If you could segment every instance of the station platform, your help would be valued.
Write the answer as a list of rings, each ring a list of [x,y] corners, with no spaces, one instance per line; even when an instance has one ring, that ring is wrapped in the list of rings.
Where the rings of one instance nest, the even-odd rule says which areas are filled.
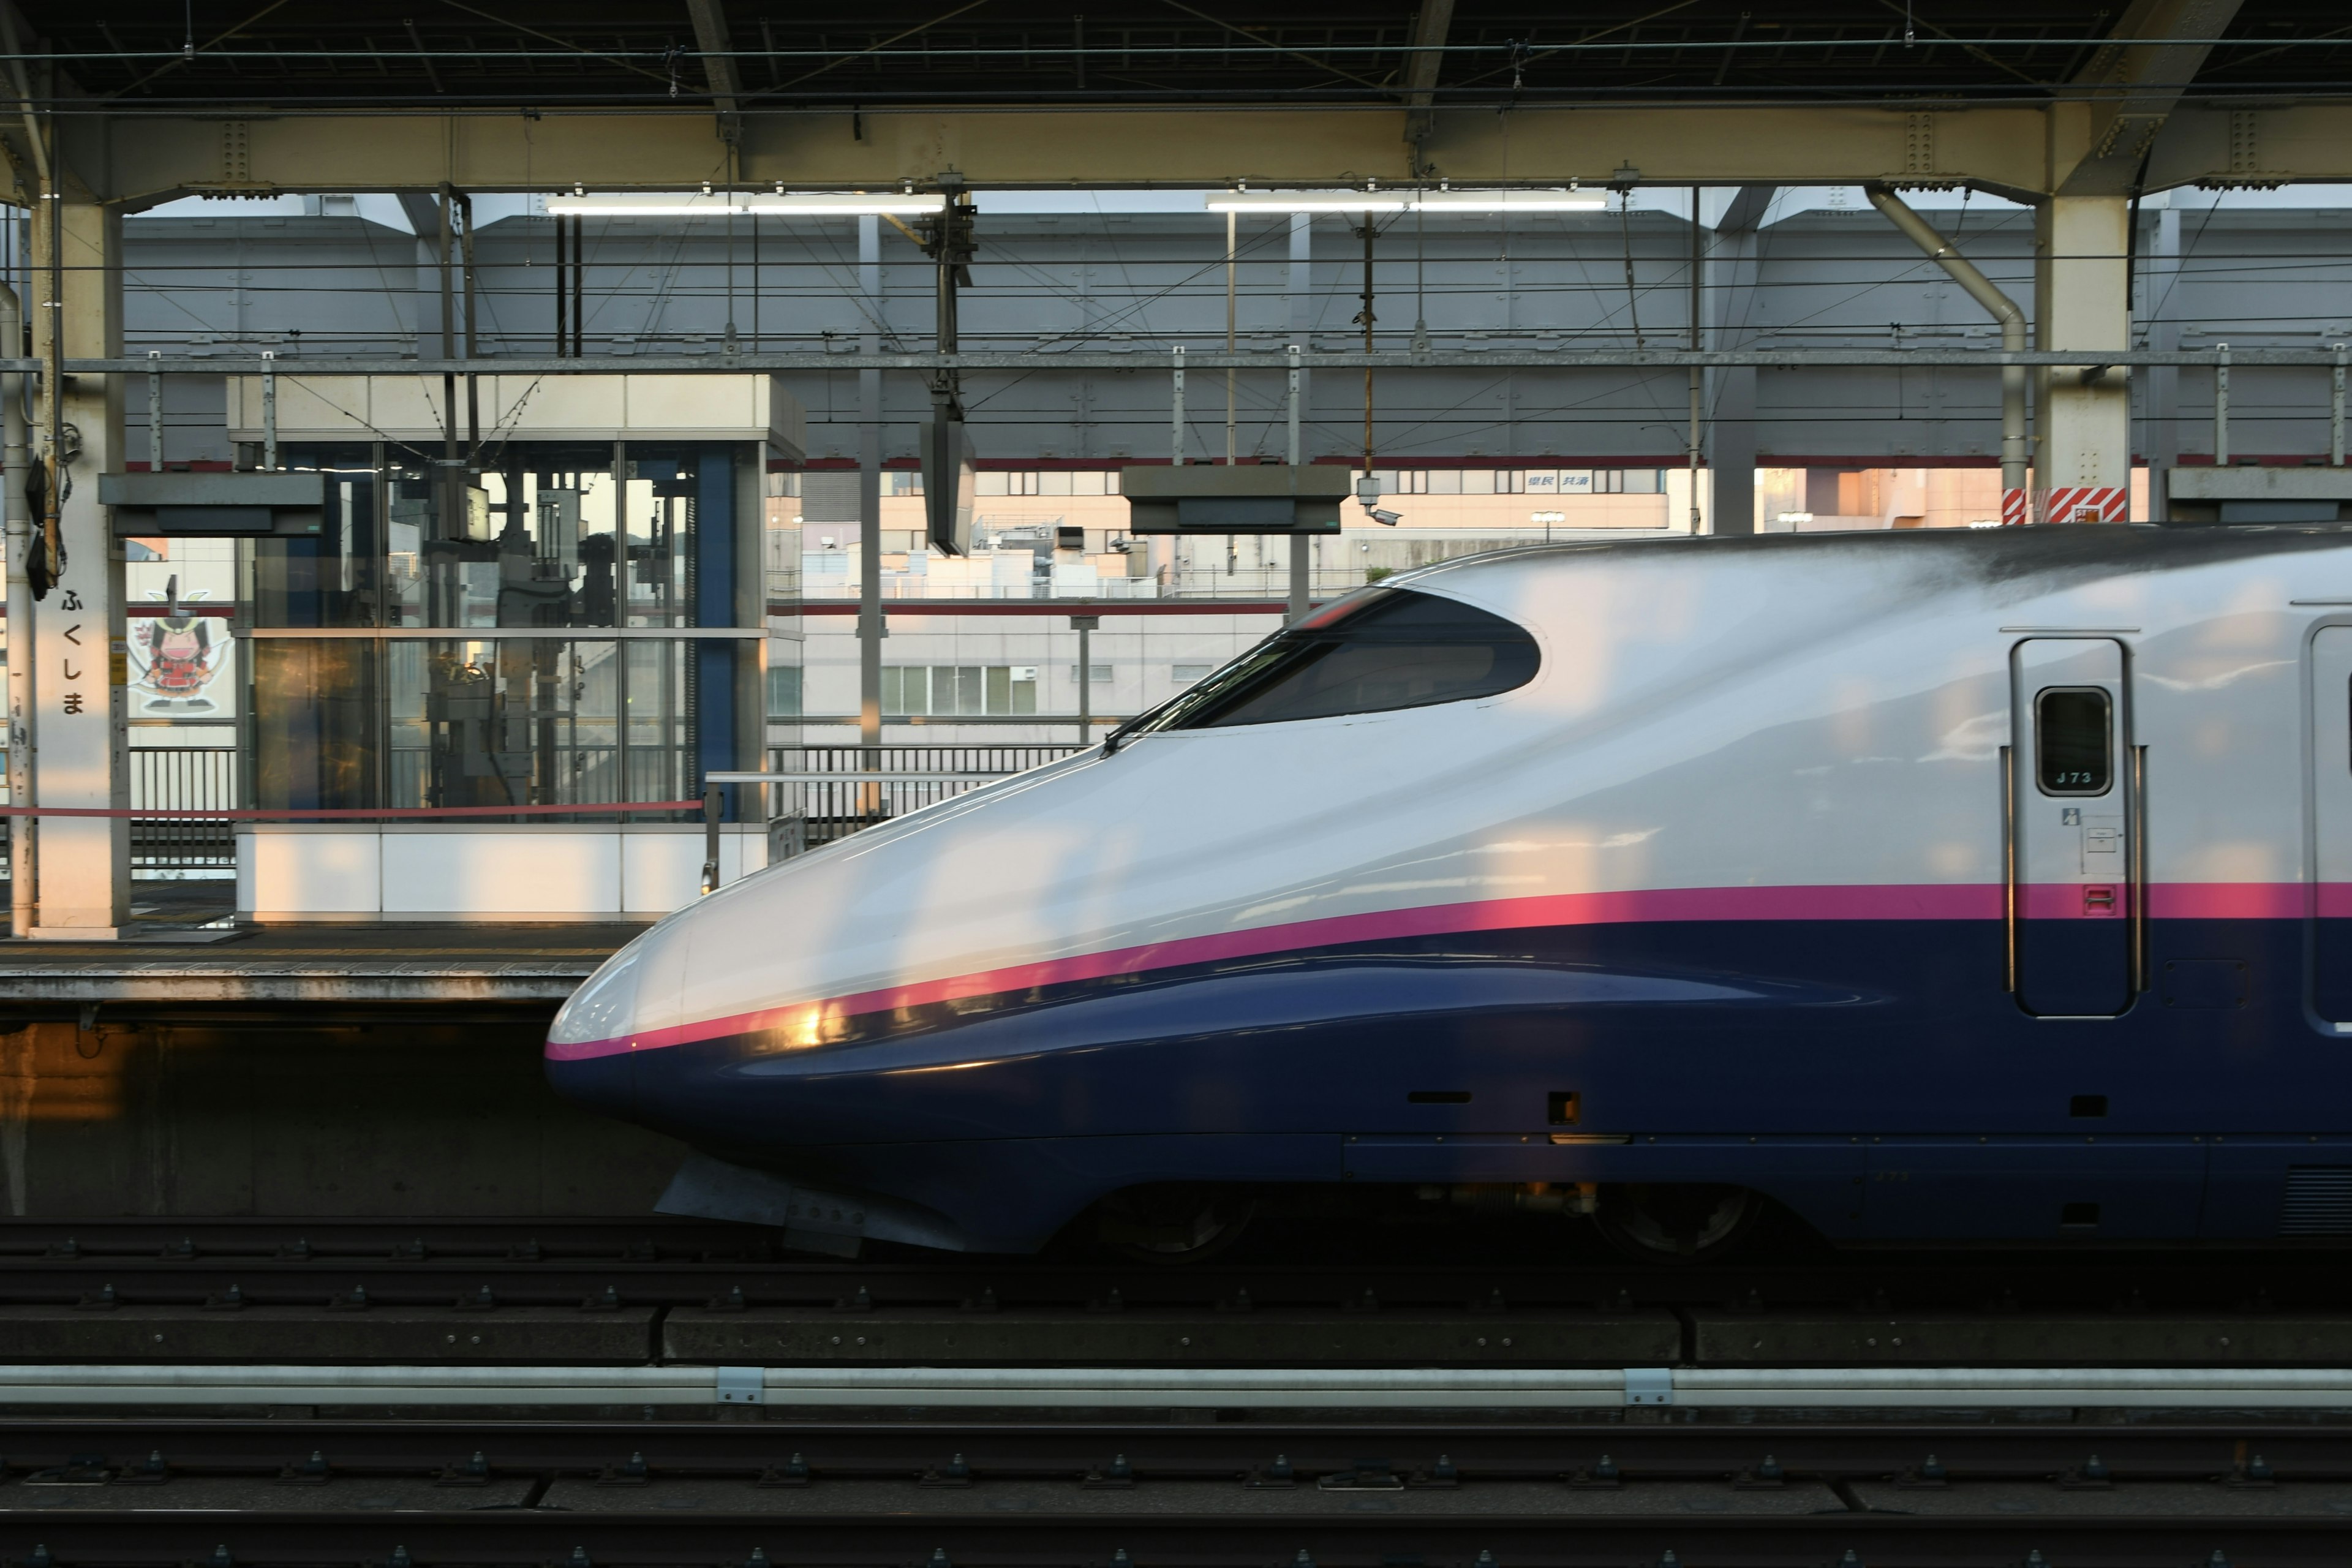
[[[236,927],[152,920],[136,921],[131,934],[111,942],[0,941],[0,1020],[91,1020],[95,1008],[116,1019],[209,1018],[238,1007],[406,1010],[433,1015],[490,1008],[505,1014],[551,1014],[608,956],[646,928],[641,923],[363,925]]]

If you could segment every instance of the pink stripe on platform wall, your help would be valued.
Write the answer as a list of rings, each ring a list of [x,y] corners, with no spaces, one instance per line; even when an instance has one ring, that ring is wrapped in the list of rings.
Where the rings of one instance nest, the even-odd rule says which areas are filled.
[[[729,1035],[773,1031],[805,1032],[814,1045],[823,1023],[867,1014],[1223,961],[1373,942],[1524,929],[1667,921],[2000,921],[2005,891],[1999,884],[1889,884],[1641,889],[1489,900],[1349,915],[1213,933],[932,979],[640,1033],[623,1039],[548,1045],[550,1059],[572,1060],[671,1047]],[[2301,919],[2308,907],[2303,884],[2158,884],[2149,901],[2152,919]],[[2114,916],[2088,916],[2079,884],[2041,884],[2020,888],[2021,914],[2031,919],[2128,917],[2130,890],[2119,886]],[[2329,884],[2322,890],[2323,909],[2331,895],[2352,916],[2352,884]]]

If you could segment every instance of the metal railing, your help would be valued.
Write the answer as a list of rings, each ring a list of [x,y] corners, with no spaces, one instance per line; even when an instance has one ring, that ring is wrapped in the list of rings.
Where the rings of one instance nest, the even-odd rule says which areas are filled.
[[[825,844],[986,783],[990,778],[1019,773],[1086,749],[1074,742],[1002,745],[778,746],[768,749],[768,771],[778,773],[843,774],[842,780],[813,779],[756,786],[766,791],[773,857]],[[983,775],[922,782],[859,780],[851,775],[891,773]]]
[[[130,805],[132,810],[232,810],[239,805],[238,752],[234,747],[130,747]],[[132,876],[160,878],[234,871],[235,865],[234,828],[231,822],[133,817],[129,824]]]
[[[233,747],[129,747],[131,810],[179,811],[231,810],[239,806],[238,755]],[[191,876],[217,877],[235,871],[234,827],[230,822],[132,816],[129,825],[131,875],[147,879],[166,879]],[[10,817],[0,831],[0,845],[26,827],[26,818]],[[0,881],[6,880],[7,857],[0,854]],[[0,781],[0,803],[16,804]]]

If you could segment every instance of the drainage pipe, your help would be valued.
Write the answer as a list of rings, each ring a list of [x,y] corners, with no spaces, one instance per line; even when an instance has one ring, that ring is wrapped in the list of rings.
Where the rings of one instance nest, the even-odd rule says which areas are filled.
[[[1865,188],[1871,203],[2000,323],[2004,352],[2022,352],[2028,348],[2026,318],[2022,310],[1886,186],[1873,184]],[[2002,367],[2001,452],[2004,521],[2009,521],[2009,498],[2025,489],[2028,460],[2025,367],[2012,364]]]

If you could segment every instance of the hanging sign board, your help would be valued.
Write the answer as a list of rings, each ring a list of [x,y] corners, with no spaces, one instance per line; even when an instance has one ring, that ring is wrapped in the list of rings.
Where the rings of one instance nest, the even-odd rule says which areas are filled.
[[[166,471],[100,474],[100,502],[111,510],[113,534],[118,538],[148,538],[259,536],[317,536],[322,530],[326,475],[317,472]]]
[[[1131,534],[1193,534],[1339,533],[1342,505],[1353,493],[1353,473],[1339,466],[1139,465],[1122,469],[1121,490],[1130,506]]]

